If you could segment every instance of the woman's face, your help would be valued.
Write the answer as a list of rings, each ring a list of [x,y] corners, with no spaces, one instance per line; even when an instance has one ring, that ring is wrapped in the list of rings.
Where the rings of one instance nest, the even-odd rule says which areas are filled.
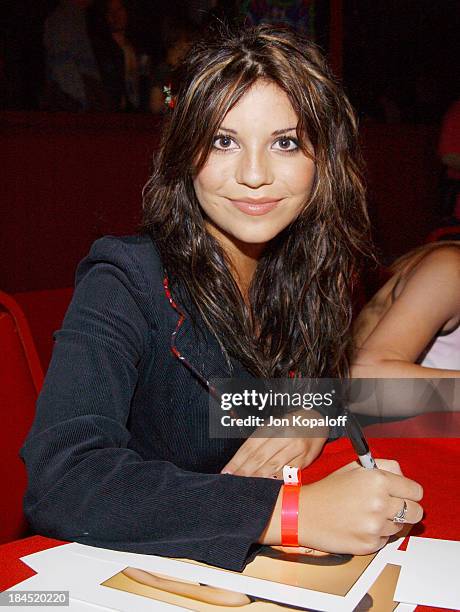
[[[206,217],[208,229],[224,246],[229,242],[263,246],[291,223],[299,214],[309,197],[315,174],[315,163],[300,150],[296,134],[297,116],[286,94],[275,84],[259,80],[226,115],[214,139],[213,148],[205,165],[194,177],[194,186],[197,197]]]

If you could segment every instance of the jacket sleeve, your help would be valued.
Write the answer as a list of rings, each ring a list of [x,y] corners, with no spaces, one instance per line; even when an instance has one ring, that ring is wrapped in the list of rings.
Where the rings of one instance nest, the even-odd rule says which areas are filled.
[[[131,403],[138,379],[138,368],[152,334],[139,304],[147,286],[135,264],[126,266],[122,243],[103,239],[93,247],[91,254],[80,266],[77,287],[62,328],[55,336],[56,342],[50,367],[38,402],[35,421],[21,452],[27,467],[29,482],[24,504],[27,518],[35,531],[44,535],[96,546],[149,554],[189,558],[241,572],[271,515],[281,484],[276,480],[186,471],[165,460],[146,460],[127,446],[130,436],[127,426]]]

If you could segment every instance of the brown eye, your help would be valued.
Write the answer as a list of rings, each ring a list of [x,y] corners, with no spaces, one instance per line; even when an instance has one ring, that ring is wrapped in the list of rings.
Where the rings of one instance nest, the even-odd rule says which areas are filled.
[[[233,140],[230,136],[226,135],[217,135],[213,140],[213,147],[219,150],[227,150],[236,148],[231,144],[235,144]]]
[[[289,137],[280,137],[274,144],[279,146],[274,148],[280,150],[290,152],[296,151],[299,147],[299,143],[298,143],[297,139]]]

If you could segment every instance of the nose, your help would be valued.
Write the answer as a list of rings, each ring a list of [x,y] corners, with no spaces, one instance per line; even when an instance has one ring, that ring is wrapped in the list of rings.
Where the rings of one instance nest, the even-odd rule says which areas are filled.
[[[261,150],[245,150],[239,157],[235,178],[237,183],[248,186],[253,189],[269,184],[273,183],[273,173],[269,157],[265,151]]]

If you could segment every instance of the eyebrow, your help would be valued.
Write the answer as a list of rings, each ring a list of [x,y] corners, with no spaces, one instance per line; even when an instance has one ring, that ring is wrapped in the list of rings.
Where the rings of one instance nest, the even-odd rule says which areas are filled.
[[[284,134],[288,132],[293,131],[297,129],[295,125],[294,127],[292,127],[276,130],[270,135],[275,136],[276,136]],[[222,125],[219,129],[223,131],[231,133],[237,135],[237,131],[232,129],[226,128]]]

